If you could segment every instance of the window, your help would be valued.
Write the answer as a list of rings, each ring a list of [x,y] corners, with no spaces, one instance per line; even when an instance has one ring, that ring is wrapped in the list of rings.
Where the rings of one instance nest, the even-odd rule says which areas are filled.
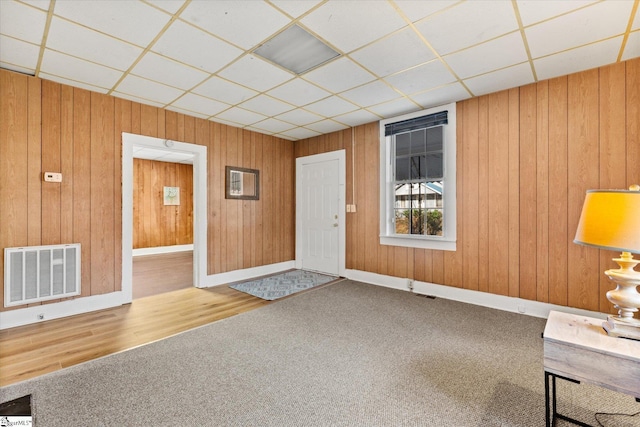
[[[380,126],[381,189],[380,224],[380,244],[402,246],[433,249],[456,250],[456,124],[455,103],[444,106],[381,121]]]

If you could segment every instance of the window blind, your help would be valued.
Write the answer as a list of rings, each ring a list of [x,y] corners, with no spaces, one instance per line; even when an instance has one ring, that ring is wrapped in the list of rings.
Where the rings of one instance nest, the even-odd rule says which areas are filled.
[[[437,113],[436,113],[414,118],[402,121],[391,123],[385,125],[385,136],[389,136],[414,130],[427,128],[449,123],[448,122],[448,111],[442,111]]]

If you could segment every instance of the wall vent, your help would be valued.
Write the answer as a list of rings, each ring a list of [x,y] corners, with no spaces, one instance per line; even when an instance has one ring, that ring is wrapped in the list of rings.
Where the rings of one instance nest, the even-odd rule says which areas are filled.
[[[8,307],[34,303],[79,295],[81,291],[80,244],[57,245],[5,248],[4,306]]]

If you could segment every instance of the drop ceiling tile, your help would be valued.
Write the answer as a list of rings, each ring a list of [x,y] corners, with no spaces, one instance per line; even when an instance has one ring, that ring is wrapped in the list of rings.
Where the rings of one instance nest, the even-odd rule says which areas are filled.
[[[37,66],[39,54],[40,50],[38,46],[27,42],[4,36],[0,36],[0,62],[10,64],[19,69],[31,70],[28,72],[33,74]]]
[[[476,96],[482,95],[528,84],[534,81],[533,75],[531,69],[530,64],[527,62],[515,66],[465,80],[463,82],[472,92]]]
[[[406,22],[398,14],[389,3],[375,0],[361,1],[330,1],[324,4],[302,19],[301,22],[331,44],[346,53],[350,52],[405,26]]]
[[[326,117],[329,117],[346,113],[358,109],[359,107],[350,102],[338,97],[330,97],[309,105],[305,106],[305,109]]]
[[[306,125],[305,127],[309,129],[313,130],[322,134],[324,134],[346,129],[349,127],[333,120],[328,119],[322,121]]]
[[[379,81],[373,82],[345,92],[341,94],[341,96],[363,107],[374,105],[395,99],[400,97],[401,95],[384,83]]]
[[[397,89],[406,94],[410,94],[422,91],[450,83],[456,80],[455,76],[446,68],[440,60],[435,60],[428,63],[388,77],[384,79]]]
[[[163,108],[165,104],[138,97],[128,94],[120,92],[115,91],[111,93],[111,94],[116,97],[143,104],[149,105],[160,108]]]
[[[127,70],[141,54],[143,50],[141,48],[68,21],[57,17],[53,17],[47,39],[47,47],[68,54],[93,62],[123,71]]]
[[[539,0],[516,0],[522,23],[525,27],[539,22],[580,8],[590,4],[594,3],[594,0],[574,0],[570,1],[562,0],[545,0],[544,7],[541,7]]]
[[[218,118],[247,126],[267,118],[266,116],[237,107],[233,107],[217,115],[216,118]]]
[[[233,83],[215,76],[196,87],[192,92],[233,105],[240,103],[257,95],[258,95],[258,92]]]
[[[454,5],[457,1],[445,0],[415,1],[414,0],[397,0],[395,2],[411,22],[415,22],[419,20],[432,15]]]
[[[439,54],[444,55],[494,38],[518,29],[516,17],[511,2],[505,1],[478,1],[460,2],[455,6],[417,23],[416,27]]]
[[[459,101],[470,98],[471,96],[467,90],[459,83],[455,83],[453,84],[417,94],[411,96],[411,98],[425,109],[442,105],[455,101]]]
[[[298,126],[302,126],[306,125],[310,123],[317,122],[323,119],[323,117],[313,113],[300,109],[296,109],[276,116],[277,119],[285,121],[294,124]]]
[[[50,6],[50,0],[21,0],[22,2],[27,4],[38,8],[43,10],[48,11],[48,10]]]
[[[46,49],[43,56],[40,72],[55,75],[59,77],[104,88],[109,88],[116,84],[122,73],[113,69],[89,62],[61,53]]]
[[[46,73],[40,72],[37,77],[66,85],[95,92],[104,94],[108,93],[109,89],[88,84],[80,82],[59,77],[60,76],[51,75]]]
[[[271,3],[292,17],[296,18],[302,15],[313,8],[318,4],[322,2],[322,0],[293,1],[289,0],[272,0]]]
[[[63,0],[56,0],[54,11],[55,15],[61,16],[86,26],[140,46],[145,47],[150,43],[170,20],[170,15],[142,2],[111,0],[89,1]]]
[[[129,75],[115,88],[117,91],[164,104],[169,104],[184,92],[181,90],[158,83],[132,75]]]
[[[208,77],[208,74],[199,70],[179,63],[151,52],[147,52],[131,71],[135,75],[181,89],[187,90],[195,86]]]
[[[372,81],[376,78],[374,75],[367,71],[347,57],[343,57],[329,63],[304,75],[304,78],[322,87],[331,92],[338,93]]]
[[[247,55],[220,72],[220,76],[259,92],[266,91],[293,78],[293,75],[253,55]]]
[[[636,11],[636,13],[635,18],[632,24],[632,28],[631,29],[632,31],[640,29],[640,9]]]
[[[622,43],[622,37],[617,37],[612,39],[563,52],[557,54],[534,60],[534,64],[538,79],[542,80],[577,72],[597,67],[615,62]]]
[[[172,14],[173,14],[179,10],[185,2],[185,0],[146,0],[147,2],[156,6]]]
[[[302,106],[319,100],[327,97],[331,95],[330,93],[318,87],[299,78],[294,79],[268,92],[268,94],[297,106]]]
[[[416,111],[420,109],[420,107],[410,100],[406,98],[402,98],[400,99],[370,107],[369,110],[378,115],[384,118],[388,118],[397,116],[409,113]]]
[[[228,63],[241,55],[244,52],[228,43],[206,33],[184,22],[176,20],[152,47],[153,51],[187,64],[203,70],[209,73],[216,72]]]
[[[281,137],[287,137],[293,140],[297,140],[310,138],[321,135],[319,133],[314,131],[306,128],[299,127],[282,133],[277,136]]]
[[[278,133],[286,131],[296,127],[295,125],[272,118],[270,118],[253,124],[252,127],[258,129],[266,131],[273,133]]]
[[[171,104],[172,106],[199,113],[207,117],[217,114],[231,106],[199,95],[188,93],[183,96]]]
[[[295,107],[291,105],[263,94],[249,100],[240,104],[241,107],[255,112],[264,113],[268,113],[269,116],[274,116],[294,108]]]
[[[520,32],[515,32],[476,46],[444,57],[445,61],[460,78],[466,78],[517,64],[528,60],[527,53]]]
[[[380,118],[374,114],[365,110],[358,110],[353,112],[334,117],[333,119],[341,123],[351,126],[357,126],[362,124],[369,123],[380,120]]]
[[[41,10],[16,2],[0,0],[0,34],[13,37],[21,40],[39,44],[42,42],[47,17],[47,13]]]
[[[638,57],[640,57],[640,31],[635,31],[629,35],[622,57],[623,61]]]
[[[525,31],[531,54],[534,59],[547,55],[580,46],[600,40],[622,34],[625,30],[628,23],[633,2],[623,1],[603,1],[570,14],[526,28]]]
[[[434,54],[411,28],[406,28],[351,54],[351,58],[358,62],[366,68],[380,77],[383,77],[431,60],[435,58]]]
[[[267,3],[262,1],[194,1],[181,13],[181,18],[245,49],[251,49],[272,35],[291,21],[286,16]]]
[[[209,119],[210,115],[196,112],[189,110],[184,109],[171,105],[170,105],[165,108],[167,109],[176,112],[181,113],[186,115],[204,119]]]

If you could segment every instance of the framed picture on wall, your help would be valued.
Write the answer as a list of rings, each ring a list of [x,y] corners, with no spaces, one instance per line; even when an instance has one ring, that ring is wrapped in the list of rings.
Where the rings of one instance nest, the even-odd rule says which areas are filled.
[[[163,195],[164,205],[180,205],[180,187],[171,187],[165,186]]]

